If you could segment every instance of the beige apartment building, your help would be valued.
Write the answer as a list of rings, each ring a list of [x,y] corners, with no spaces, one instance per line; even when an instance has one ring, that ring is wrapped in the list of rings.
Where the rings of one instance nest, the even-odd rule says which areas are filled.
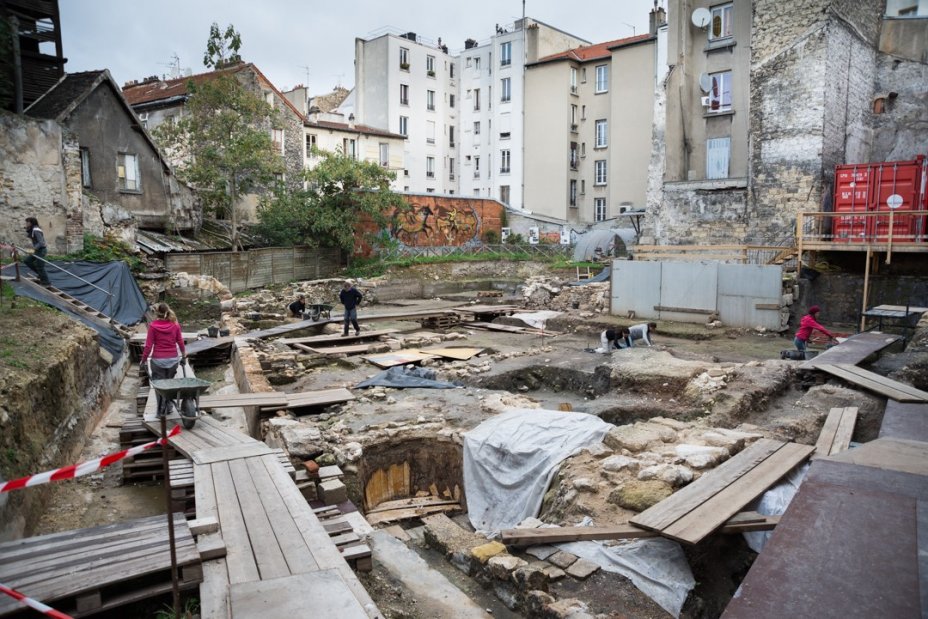
[[[607,221],[627,210],[643,208],[645,204],[652,136],[652,117],[654,109],[657,40],[653,28],[651,33],[577,48],[545,57],[527,65],[525,76],[525,210],[579,224]]]

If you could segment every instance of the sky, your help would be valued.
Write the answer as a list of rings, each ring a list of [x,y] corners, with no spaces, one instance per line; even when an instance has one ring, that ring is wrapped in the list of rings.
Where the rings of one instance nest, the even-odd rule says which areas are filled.
[[[496,24],[507,25],[522,17],[522,0],[316,0],[162,0],[143,2],[135,0],[59,0],[63,46],[67,73],[108,68],[117,83],[171,74],[175,55],[182,71],[190,68],[194,74],[205,71],[202,61],[211,23],[217,22],[223,30],[231,23],[242,36],[242,59],[254,63],[279,89],[286,90],[300,84],[309,85],[311,95],[324,94],[340,84],[351,89],[354,81],[354,38],[372,38],[387,28],[400,32],[414,32],[435,42],[440,36],[453,54],[461,50],[467,37],[483,42],[494,34]],[[652,0],[526,0],[525,15],[594,43],[646,33]]]

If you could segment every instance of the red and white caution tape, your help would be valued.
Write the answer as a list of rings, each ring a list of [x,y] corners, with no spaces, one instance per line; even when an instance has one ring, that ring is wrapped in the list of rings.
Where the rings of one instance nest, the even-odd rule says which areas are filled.
[[[176,426],[167,434],[167,438],[163,438],[135,447],[110,454],[97,459],[29,476],[6,482],[0,483],[0,493],[66,479],[70,479],[90,474],[125,458],[131,457],[156,446],[165,444],[168,439],[178,434],[181,430],[180,426]]]
[[[28,597],[0,583],[0,592],[1,592],[15,599],[24,605],[43,613],[47,616],[57,619],[74,619],[69,615],[58,611],[38,601]]]

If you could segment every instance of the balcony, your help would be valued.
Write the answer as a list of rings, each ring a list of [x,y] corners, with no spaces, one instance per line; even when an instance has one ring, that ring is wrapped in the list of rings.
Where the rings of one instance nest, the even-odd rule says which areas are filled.
[[[435,176],[435,175],[434,171],[427,171],[426,173],[426,177],[429,178],[434,178]]]
[[[480,172],[479,170],[475,170],[473,174],[473,178],[478,179],[480,178]]]
[[[578,94],[578,86],[574,85],[572,85],[571,84],[570,89],[571,94],[576,95]]]

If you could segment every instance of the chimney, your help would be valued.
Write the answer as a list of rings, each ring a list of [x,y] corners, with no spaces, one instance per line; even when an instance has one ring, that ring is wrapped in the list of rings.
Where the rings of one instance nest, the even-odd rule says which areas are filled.
[[[666,11],[662,6],[658,6],[658,0],[654,0],[654,8],[650,11],[649,18],[649,32],[653,35],[657,33],[658,29],[666,24]]]

